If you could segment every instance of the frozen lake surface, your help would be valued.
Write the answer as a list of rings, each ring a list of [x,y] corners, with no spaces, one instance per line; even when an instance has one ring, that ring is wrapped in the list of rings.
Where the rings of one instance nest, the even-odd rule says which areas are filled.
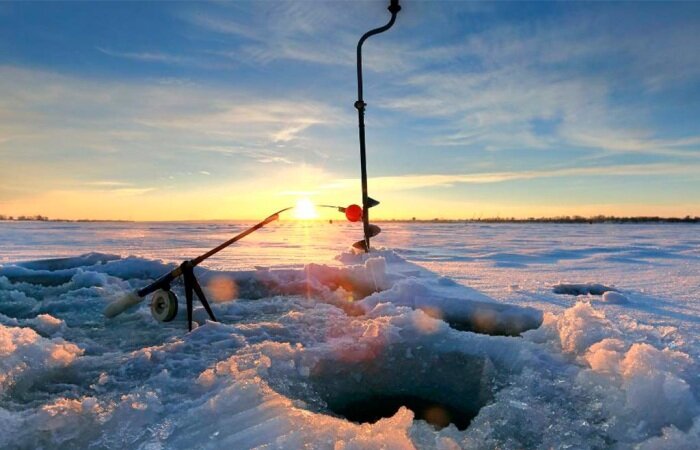
[[[250,225],[236,222],[178,223],[72,223],[0,222],[0,419],[4,426],[0,448],[312,448],[327,449],[587,448],[700,449],[700,228],[696,225],[570,225],[385,223],[374,245],[385,249],[367,257],[346,253],[350,243],[360,238],[360,227],[345,223],[282,222],[271,225],[207,262],[199,274],[221,323],[206,322],[202,309],[194,312],[201,326],[187,335],[183,310],[175,321],[163,324],[152,320],[147,301],[110,321],[100,313],[109,302],[147,283],[183,260],[198,255]],[[501,336],[503,327],[522,325],[532,317],[529,307],[544,312],[542,325],[519,336]],[[182,285],[172,287],[182,299]]]

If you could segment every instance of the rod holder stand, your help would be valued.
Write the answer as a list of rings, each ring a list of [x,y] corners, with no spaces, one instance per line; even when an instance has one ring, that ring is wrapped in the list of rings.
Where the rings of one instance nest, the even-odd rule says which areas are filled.
[[[182,272],[184,284],[186,300],[188,327],[189,331],[192,331],[193,313],[193,307],[194,295],[196,295],[208,314],[212,321],[217,321],[202,289],[194,274],[194,268],[195,266],[191,260],[188,260],[183,262],[180,266]]]

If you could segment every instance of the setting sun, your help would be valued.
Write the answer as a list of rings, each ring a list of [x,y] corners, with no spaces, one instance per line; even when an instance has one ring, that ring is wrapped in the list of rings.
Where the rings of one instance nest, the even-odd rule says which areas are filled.
[[[298,200],[293,212],[296,219],[303,220],[309,220],[318,218],[318,214],[314,205],[308,198],[302,198]]]

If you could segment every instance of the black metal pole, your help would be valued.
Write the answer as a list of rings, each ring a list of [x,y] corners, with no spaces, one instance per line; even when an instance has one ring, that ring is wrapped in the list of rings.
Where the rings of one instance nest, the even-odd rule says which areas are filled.
[[[362,196],[363,218],[363,226],[365,247],[365,251],[369,253],[370,247],[369,207],[371,207],[368,194],[366,159],[365,130],[364,116],[366,104],[363,99],[362,60],[362,45],[369,37],[386,31],[394,25],[397,14],[402,8],[399,4],[399,0],[391,0],[388,9],[391,13],[391,17],[388,23],[383,26],[369,31],[362,36],[358,42],[357,49],[357,69],[358,91],[358,99],[354,105],[358,112],[360,150],[361,170]]]

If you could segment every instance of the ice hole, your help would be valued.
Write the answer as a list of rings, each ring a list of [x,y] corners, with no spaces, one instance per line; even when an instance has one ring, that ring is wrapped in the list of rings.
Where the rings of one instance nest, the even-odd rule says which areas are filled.
[[[460,430],[465,430],[478,412],[470,409],[462,409],[449,405],[441,404],[431,400],[416,396],[408,395],[399,395],[393,396],[380,394],[373,397],[369,397],[358,400],[351,400],[347,402],[340,402],[336,405],[328,405],[332,412],[353,422],[360,423],[374,423],[383,418],[391,417],[403,406],[414,412],[415,420],[424,420],[438,429],[442,429],[452,423]]]
[[[340,354],[330,359],[321,360],[311,371],[310,378],[315,390],[330,412],[357,423],[373,423],[382,418],[393,416],[402,405],[414,412],[416,420],[424,420],[439,429],[452,423],[459,429],[465,429],[483,406],[493,397],[493,366],[487,358],[455,352],[439,352],[432,348],[401,345],[379,350],[374,349],[363,354],[354,350],[345,355]]]
[[[587,295],[602,296],[604,293],[612,291],[616,293],[617,289],[597,283],[560,283],[553,286],[552,289],[555,294],[580,296],[578,295]]]

